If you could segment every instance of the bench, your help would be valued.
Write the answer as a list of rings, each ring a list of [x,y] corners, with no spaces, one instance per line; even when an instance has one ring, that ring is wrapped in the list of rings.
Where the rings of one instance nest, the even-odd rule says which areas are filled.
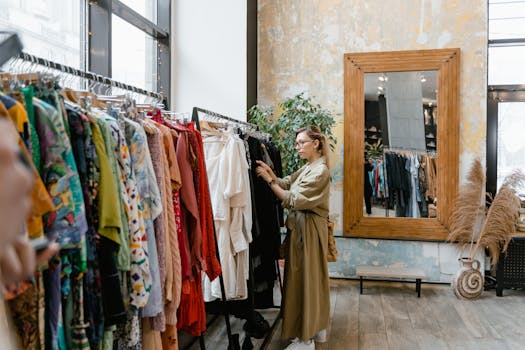
[[[364,277],[387,278],[407,279],[416,281],[416,288],[417,296],[420,297],[421,293],[421,280],[426,277],[422,270],[415,268],[393,268],[387,267],[365,266],[356,266],[356,275],[360,277],[360,294],[363,294],[363,281]]]

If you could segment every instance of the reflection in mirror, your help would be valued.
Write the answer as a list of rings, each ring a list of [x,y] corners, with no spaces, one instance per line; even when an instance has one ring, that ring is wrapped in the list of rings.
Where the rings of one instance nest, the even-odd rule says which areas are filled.
[[[365,127],[364,198],[363,215],[375,217],[404,217],[421,218],[436,217],[437,177],[436,159],[438,118],[437,113],[438,71],[407,71],[398,72],[364,73],[365,108]]]

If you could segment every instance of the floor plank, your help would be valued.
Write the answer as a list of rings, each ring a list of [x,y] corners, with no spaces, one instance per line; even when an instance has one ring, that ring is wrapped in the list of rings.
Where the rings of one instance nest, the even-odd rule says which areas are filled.
[[[337,285],[337,291],[333,310],[331,314],[331,318],[330,331],[328,335],[328,342],[322,345],[317,344],[316,349],[331,349],[329,350],[357,349],[359,345],[359,325],[358,321],[359,309],[359,291],[357,285],[350,285],[345,281],[337,281],[331,285]]]
[[[392,293],[389,289],[383,288],[381,294],[381,304],[383,311],[388,344],[388,348],[394,350],[419,350],[417,340],[413,335],[412,326],[407,309],[403,293],[396,292]]]
[[[421,299],[416,297],[413,283],[366,281],[364,295],[359,295],[359,281],[331,280],[330,293],[331,293],[330,310],[331,319],[328,329],[328,342],[316,345],[316,350],[407,350],[411,349],[430,350],[525,350],[525,291],[506,290],[503,298],[495,297],[495,291],[485,291],[479,300],[469,301],[457,299],[448,285],[423,284]],[[206,349],[227,349],[227,338],[223,318],[206,332]],[[281,340],[280,322],[265,350],[281,350],[288,344]],[[232,328],[240,337],[241,346],[244,335],[242,328],[243,322],[232,318]],[[262,340],[254,340],[254,349],[261,349]],[[272,310],[264,312],[264,316],[267,320],[272,317]],[[191,349],[200,350],[198,342]]]

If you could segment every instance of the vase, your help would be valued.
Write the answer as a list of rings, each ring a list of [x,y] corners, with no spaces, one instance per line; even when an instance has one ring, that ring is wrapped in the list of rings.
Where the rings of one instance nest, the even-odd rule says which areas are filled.
[[[471,300],[476,299],[481,295],[484,285],[484,281],[482,273],[480,271],[481,264],[478,260],[464,257],[459,259],[460,268],[452,280],[452,287],[455,294],[458,298]]]
[[[523,232],[525,231],[525,208],[519,208],[518,211],[519,218],[518,216],[517,230]]]

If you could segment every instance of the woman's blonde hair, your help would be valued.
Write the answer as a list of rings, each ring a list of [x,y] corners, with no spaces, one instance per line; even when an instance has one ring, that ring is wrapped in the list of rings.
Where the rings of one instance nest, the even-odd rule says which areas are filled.
[[[296,137],[300,133],[305,133],[313,140],[319,140],[319,146],[317,150],[320,151],[321,155],[325,157],[327,167],[331,170],[331,165],[329,149],[329,144],[328,139],[325,134],[322,133],[319,127],[312,125],[308,125],[308,126],[301,128],[296,131]]]

